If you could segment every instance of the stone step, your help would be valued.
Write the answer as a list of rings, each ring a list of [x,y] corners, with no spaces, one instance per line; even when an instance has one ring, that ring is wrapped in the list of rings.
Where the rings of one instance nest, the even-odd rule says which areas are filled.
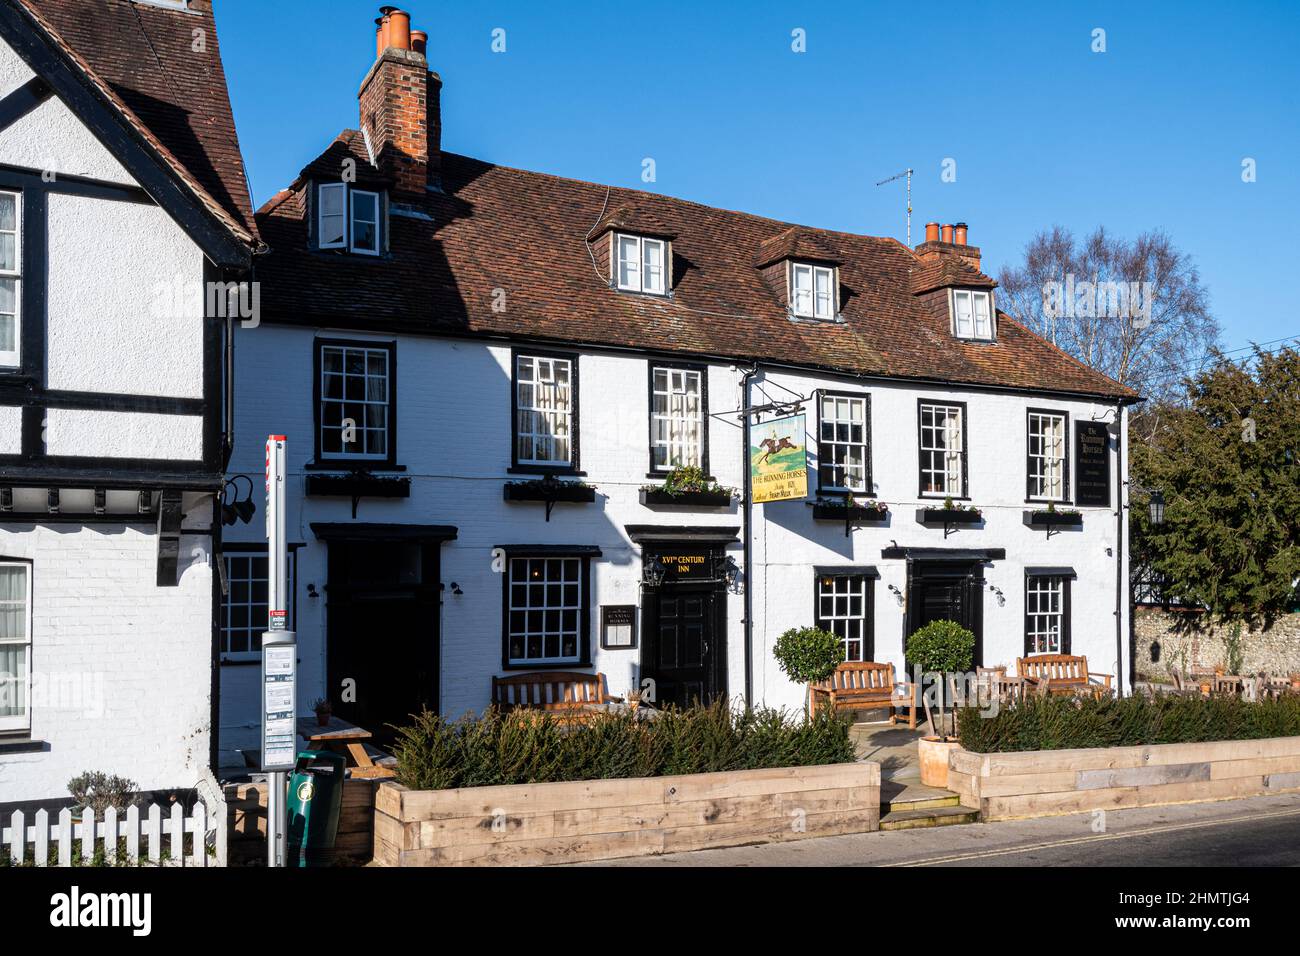
[[[960,802],[959,796],[950,790],[926,786],[914,779],[900,780],[896,778],[882,780],[881,793],[882,815],[891,811],[908,811],[957,806]]]
[[[904,812],[960,806],[960,797],[956,794],[948,795],[922,796],[911,797],[906,794],[882,804],[882,814],[893,812]]]
[[[976,810],[959,806],[943,806],[933,808],[898,811],[892,809],[881,817],[880,830],[896,830],[966,824],[978,822],[979,814]]]

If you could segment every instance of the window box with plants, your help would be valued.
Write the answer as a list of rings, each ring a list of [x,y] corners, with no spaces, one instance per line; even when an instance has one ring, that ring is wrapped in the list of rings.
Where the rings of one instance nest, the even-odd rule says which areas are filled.
[[[883,502],[871,500],[861,501],[850,494],[841,498],[819,498],[812,503],[814,520],[845,521],[853,523],[882,523],[887,520],[889,512],[888,506]]]
[[[573,503],[589,503],[595,500],[595,486],[576,480],[562,480],[549,474],[539,479],[506,482],[503,491],[504,500],[510,502],[543,502],[546,507],[546,521],[550,520],[551,512],[556,502]]]
[[[955,502],[951,497],[945,499],[940,507],[927,507],[918,509],[917,518],[921,524],[937,524],[946,526],[957,525],[974,525],[980,523],[983,519],[981,509]]]
[[[675,469],[666,476],[662,484],[643,486],[640,491],[640,503],[645,506],[728,507],[739,496],[737,490],[719,485],[716,481],[706,476],[700,468],[693,466],[683,466]]]
[[[1082,525],[1082,513],[1072,509],[1057,509],[1054,503],[1050,503],[1044,508],[1029,510],[1024,513],[1025,525],[1034,528],[1043,528],[1078,527]]]

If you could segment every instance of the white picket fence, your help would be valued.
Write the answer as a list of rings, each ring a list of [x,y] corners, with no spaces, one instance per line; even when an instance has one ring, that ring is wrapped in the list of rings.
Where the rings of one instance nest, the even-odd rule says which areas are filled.
[[[28,846],[34,848],[34,865],[47,866],[51,844],[56,845],[57,866],[72,866],[74,841],[80,841],[80,860],[89,863],[101,843],[105,862],[110,865],[138,865],[204,867],[216,865],[216,859],[209,857],[206,842],[208,819],[204,804],[197,801],[187,817],[179,803],[172,804],[167,815],[158,804],[151,804],[143,815],[136,805],[121,813],[115,808],[108,808],[98,822],[93,811],[86,810],[80,821],[74,822],[70,809],[64,807],[53,820],[47,810],[41,809],[30,815],[14,810],[7,824],[0,823],[0,847],[8,849],[12,862],[24,860]],[[189,854],[184,851],[186,834],[192,837]]]

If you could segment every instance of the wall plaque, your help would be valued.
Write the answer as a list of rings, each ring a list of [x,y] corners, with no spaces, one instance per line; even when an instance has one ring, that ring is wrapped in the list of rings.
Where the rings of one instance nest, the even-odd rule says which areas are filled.
[[[1076,504],[1080,506],[1112,506],[1110,467],[1109,431],[1105,423],[1090,421],[1077,421],[1076,426],[1075,470]]]
[[[601,605],[601,648],[606,649],[621,649],[637,647],[636,619],[637,607],[633,605]]]

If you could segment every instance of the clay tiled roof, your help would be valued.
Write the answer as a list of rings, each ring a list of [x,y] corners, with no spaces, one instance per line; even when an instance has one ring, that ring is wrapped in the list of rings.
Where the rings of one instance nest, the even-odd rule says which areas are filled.
[[[245,170],[235,128],[210,0],[191,0],[185,11],[120,0],[18,0],[59,49],[83,72],[110,105],[142,136],[200,203],[243,243],[255,243],[256,231]],[[202,31],[203,50],[195,51],[196,30]]]
[[[951,257],[945,257],[922,263],[911,273],[911,289],[914,294],[920,294],[937,289],[956,286],[982,288],[992,288],[996,286],[995,281],[964,261]]]
[[[754,266],[761,267],[783,260],[806,260],[837,264],[841,262],[837,250],[818,235],[817,231],[801,227],[793,226],[760,242],[755,258]]]
[[[511,169],[444,152],[442,158],[443,191],[414,213],[394,208],[388,259],[309,250],[300,191],[280,194],[259,212],[260,232],[273,251],[258,262],[264,315],[271,320],[325,326],[475,337],[503,337],[686,353],[745,361],[756,359],[849,373],[1127,398],[1135,393],[1067,356],[1002,314],[997,343],[961,342],[951,336],[948,317],[932,310],[913,290],[913,277],[927,270],[915,253],[894,239],[817,230],[657,195]],[[596,268],[594,228],[622,208],[675,236],[672,298],[619,293]],[[765,250],[803,247],[804,239],[840,265],[842,322],[793,321],[755,263]],[[356,144],[347,133],[338,142]]]

